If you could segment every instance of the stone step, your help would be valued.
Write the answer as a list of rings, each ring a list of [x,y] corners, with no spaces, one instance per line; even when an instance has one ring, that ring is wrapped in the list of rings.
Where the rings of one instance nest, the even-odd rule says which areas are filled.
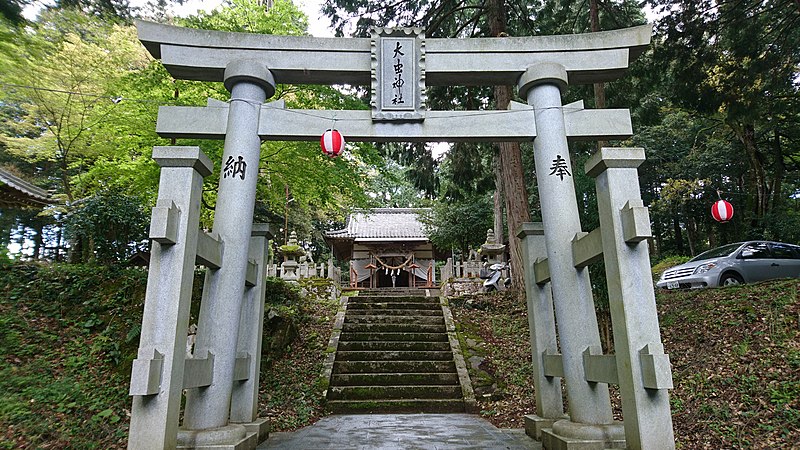
[[[360,332],[365,333],[388,332],[395,332],[428,333],[445,332],[446,328],[443,324],[433,325],[411,323],[413,324],[383,323],[351,323],[345,322],[342,327],[342,332]]]
[[[380,413],[393,413],[397,414],[410,413],[465,413],[465,405],[462,399],[427,399],[423,400],[419,399],[413,400],[370,400],[360,401],[338,400],[332,400],[327,403],[327,408],[335,414],[357,414]]]
[[[431,304],[440,304],[440,299],[436,297],[421,297],[399,296],[376,296],[372,297],[349,297],[348,303],[361,304],[384,303],[390,302],[393,303],[398,303]]]
[[[348,313],[353,310],[371,310],[394,309],[425,310],[432,310],[441,311],[441,305],[438,303],[409,303],[387,302],[361,303],[354,303],[348,302],[347,309]]]
[[[340,336],[340,342],[345,341],[357,341],[361,342],[378,341],[404,341],[427,342],[449,342],[448,335],[442,329],[438,332],[371,332],[343,331]]]
[[[410,386],[333,386],[329,388],[328,395],[328,399],[333,400],[371,400],[414,399],[462,399],[462,392],[460,386],[446,386],[436,385],[432,386],[424,385],[412,385]]]
[[[408,298],[438,298],[434,296],[427,296],[424,291],[406,291],[374,291],[370,292],[366,291],[358,294],[350,298],[382,297],[388,296]]]
[[[354,386],[359,385],[378,386],[421,385],[456,385],[460,386],[457,373],[364,373],[362,374],[337,374],[332,376],[330,386]]]
[[[360,351],[364,350],[379,351],[451,351],[449,342],[445,341],[434,342],[414,341],[345,341],[339,340],[337,351]]]
[[[381,315],[404,316],[442,316],[442,310],[438,308],[428,310],[422,309],[385,309],[381,308],[359,309],[352,309],[348,308],[347,313],[348,317],[353,316],[372,315],[377,314]]]
[[[447,361],[415,361],[411,360],[403,361],[343,361],[335,360],[333,368],[333,374],[372,373],[418,373],[422,372],[429,373],[455,373],[455,363],[451,360]]]
[[[336,357],[336,361],[452,361],[453,357],[452,353],[449,349],[446,351],[373,351],[368,350],[360,351],[337,351]]]
[[[378,315],[374,314],[370,315],[350,315],[346,315],[344,323],[357,324],[361,323],[366,324],[409,324],[432,325],[444,325],[444,318],[442,315],[436,316],[408,316],[386,315]]]

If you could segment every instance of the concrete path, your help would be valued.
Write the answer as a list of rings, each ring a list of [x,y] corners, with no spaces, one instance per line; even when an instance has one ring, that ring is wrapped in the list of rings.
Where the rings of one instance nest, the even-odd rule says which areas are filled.
[[[502,430],[476,415],[460,414],[375,414],[371,415],[338,415],[325,417],[315,424],[293,432],[281,432],[271,433],[269,439],[259,446],[258,450],[276,449],[287,450],[450,450],[461,449],[488,450],[541,450],[541,444],[528,437],[523,430]]]

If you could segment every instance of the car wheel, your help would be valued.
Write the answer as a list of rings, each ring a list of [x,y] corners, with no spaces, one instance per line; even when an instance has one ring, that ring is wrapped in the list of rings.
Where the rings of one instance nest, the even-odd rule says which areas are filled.
[[[721,277],[719,285],[722,286],[727,286],[744,284],[743,278],[739,275],[735,273],[726,273]]]

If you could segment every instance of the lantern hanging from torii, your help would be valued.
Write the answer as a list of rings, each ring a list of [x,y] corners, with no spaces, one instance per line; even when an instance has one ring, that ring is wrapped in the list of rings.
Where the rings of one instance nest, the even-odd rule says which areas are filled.
[[[339,156],[345,147],[345,141],[341,133],[335,129],[327,129],[320,138],[320,145],[324,154],[332,158]]]

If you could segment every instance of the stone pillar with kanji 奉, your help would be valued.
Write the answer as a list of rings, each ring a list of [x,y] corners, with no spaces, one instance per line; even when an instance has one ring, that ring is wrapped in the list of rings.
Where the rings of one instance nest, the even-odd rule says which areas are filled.
[[[561,92],[567,88],[568,77],[564,65],[552,62],[542,62],[527,68],[518,82],[520,96],[526,98],[534,110],[536,137],[533,142],[536,173],[553,296],[554,308],[561,351],[561,361],[569,408],[569,420],[556,421],[550,430],[544,430],[542,438],[546,447],[564,446],[575,440],[589,440],[601,445],[617,445],[623,438],[622,424],[613,421],[608,384],[587,381],[584,372],[583,356],[585,349],[601,346],[588,268],[575,268],[572,255],[572,240],[582,232],[579,217],[561,98]]]

